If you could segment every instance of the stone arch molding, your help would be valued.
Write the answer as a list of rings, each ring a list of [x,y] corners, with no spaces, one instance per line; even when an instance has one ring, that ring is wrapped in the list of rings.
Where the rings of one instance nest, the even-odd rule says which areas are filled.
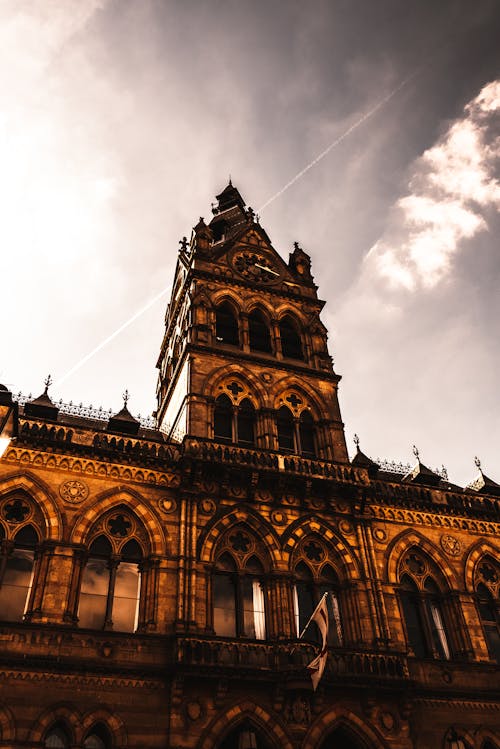
[[[202,534],[199,540],[199,548],[200,558],[212,564],[215,560],[215,554],[219,540],[226,531],[238,524],[246,525],[260,540],[268,553],[272,566],[277,566],[281,560],[281,548],[272,526],[266,521],[246,508],[236,507],[228,513],[209,524]]]
[[[60,513],[53,495],[49,488],[41,481],[37,477],[33,476],[28,472],[17,472],[4,477],[0,481],[0,497],[17,490],[22,491],[29,495],[38,506],[45,521],[45,538],[50,540],[59,541],[62,537],[62,521]]]
[[[302,383],[294,378],[287,375],[276,382],[273,387],[272,398],[272,407],[277,410],[282,405],[287,405],[284,403],[280,403],[280,399],[282,399],[286,392],[291,390],[295,391],[303,397],[306,403],[310,404],[315,419],[329,419],[329,413],[328,404],[322,403],[318,400],[317,396],[309,389],[305,388]]]
[[[247,721],[257,729],[275,749],[294,749],[294,746],[277,718],[265,709],[251,701],[246,701],[230,706],[223,714],[216,717],[203,734],[196,749],[216,749],[227,735],[240,724]]]
[[[283,551],[287,558],[288,564],[290,566],[295,550],[300,542],[308,536],[315,536],[320,538],[336,553],[332,561],[338,560],[345,579],[354,580],[360,580],[359,562],[352,548],[323,520],[315,516],[305,519],[300,519],[289,526],[283,537]]]
[[[456,573],[444,557],[437,546],[430,541],[417,531],[413,530],[403,531],[403,532],[394,538],[387,548],[386,577],[388,582],[394,584],[398,584],[398,569],[399,563],[404,554],[412,547],[416,547],[423,551],[436,565],[445,579],[450,590],[457,590],[460,588],[458,578]]]
[[[42,713],[32,726],[29,735],[29,743],[41,743],[47,730],[57,722],[63,723],[68,730],[74,744],[81,745],[90,729],[97,723],[103,723],[108,729],[112,739],[113,746],[119,749],[127,746],[127,736],[123,720],[117,715],[106,708],[101,706],[84,714],[80,713],[72,703],[62,703],[49,708]]]
[[[383,740],[378,731],[368,724],[356,714],[345,708],[340,706],[323,713],[310,728],[305,737],[302,745],[304,749],[309,749],[309,747],[320,747],[323,742],[338,729],[342,727],[348,729],[353,733],[354,737],[359,738],[361,745],[369,746],[372,749],[387,749],[387,745]]]
[[[15,740],[16,728],[13,715],[10,709],[5,704],[0,704],[0,740],[2,743],[7,742],[12,742]]]
[[[464,580],[465,588],[468,592],[473,593],[475,592],[474,583],[474,573],[478,563],[483,557],[490,556],[494,559],[498,560],[500,557],[500,550],[497,548],[490,542],[483,539],[483,540],[477,542],[470,550],[466,559],[464,567]]]
[[[95,522],[106,512],[121,505],[126,506],[138,519],[145,529],[149,540],[151,553],[160,556],[168,554],[170,545],[168,536],[167,539],[160,520],[152,511],[139,493],[127,488],[118,488],[100,494],[92,506],[87,509],[77,520],[71,535],[71,542],[77,544],[84,544]]]
[[[234,377],[243,381],[247,386],[249,390],[255,392],[255,396],[259,401],[256,407],[262,407],[267,401],[268,397],[266,388],[263,385],[248,369],[238,364],[233,364],[229,367],[225,365],[209,372],[204,381],[201,389],[204,396],[216,396],[218,386],[225,380]]]

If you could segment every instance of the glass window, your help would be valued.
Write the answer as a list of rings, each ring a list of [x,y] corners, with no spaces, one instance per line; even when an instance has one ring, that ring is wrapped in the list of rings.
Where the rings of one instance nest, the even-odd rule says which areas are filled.
[[[278,411],[277,420],[279,449],[288,452],[293,452],[295,447],[294,442],[294,421],[292,413],[286,406],[282,406]]]
[[[479,583],[477,587],[478,605],[479,614],[485,637],[490,657],[500,664],[500,629],[494,600],[490,590],[483,583]]]
[[[70,739],[66,730],[62,724],[56,724],[46,734],[44,742],[44,746],[51,749],[65,749],[70,746]]]
[[[238,322],[235,314],[229,303],[225,302],[216,309],[216,339],[219,343],[223,343],[238,346],[239,344],[239,339]]]
[[[266,629],[264,590],[261,578],[263,571],[262,565],[256,557],[251,558],[244,569],[238,569],[230,554],[224,553],[217,562],[217,569],[214,575],[213,584],[213,598],[214,630],[217,635],[229,637],[244,636],[255,639],[266,639]]]
[[[245,446],[246,445],[250,446],[254,444],[255,411],[255,410],[250,400],[245,398],[241,403],[238,410],[237,418],[238,444]]]
[[[301,339],[296,327],[290,318],[287,316],[280,321],[279,325],[281,344],[282,353],[284,357],[300,360],[304,358],[303,353]]]
[[[249,316],[249,329],[250,349],[256,351],[272,353],[271,338],[269,328],[262,314],[259,310],[254,310]]]
[[[299,427],[300,441],[300,451],[303,456],[310,458],[314,458],[316,453],[315,450],[314,427],[313,417],[309,411],[303,411],[300,417]]]
[[[214,438],[223,441],[232,441],[232,404],[228,396],[223,394],[216,399],[214,415]]]
[[[8,621],[21,621],[26,612],[32,585],[35,551],[35,547],[38,541],[37,534],[32,526],[27,526],[18,532],[14,539],[14,546],[6,561],[0,589],[0,619]]]

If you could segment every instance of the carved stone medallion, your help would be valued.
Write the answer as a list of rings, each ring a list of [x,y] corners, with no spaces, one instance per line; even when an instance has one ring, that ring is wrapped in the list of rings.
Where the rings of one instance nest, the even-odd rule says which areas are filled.
[[[459,540],[455,537],[449,534],[442,534],[440,541],[442,548],[448,556],[456,557],[460,556],[462,552],[462,546]]]
[[[89,496],[89,488],[83,481],[77,480],[68,480],[60,485],[59,490],[60,495],[64,501],[73,504],[78,504],[84,501]]]
[[[200,501],[198,506],[200,513],[207,515],[213,515],[216,510],[216,506],[214,501],[210,499],[204,499]]]
[[[170,514],[176,511],[177,507],[177,502],[173,499],[161,498],[158,503],[160,510],[167,514]]]

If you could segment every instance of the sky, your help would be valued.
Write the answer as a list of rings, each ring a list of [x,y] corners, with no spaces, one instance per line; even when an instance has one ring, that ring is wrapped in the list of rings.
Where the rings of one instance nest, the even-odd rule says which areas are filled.
[[[336,373],[341,374],[340,402],[351,454],[353,433],[359,434],[361,450],[372,456],[413,463],[412,445],[417,445],[425,465],[447,468],[451,480],[463,486],[477,475],[473,456],[479,456],[484,472],[500,482],[499,349],[500,291],[499,226],[500,182],[500,6],[497,0],[328,0],[252,0],[0,0],[0,171],[1,337],[0,380],[16,392],[40,394],[47,373],[53,376],[52,398],[119,410],[126,387],[132,413],[150,414],[155,407],[156,361],[163,333],[163,320],[181,236],[188,235],[200,216],[211,219],[210,204],[231,177],[248,204],[257,209],[277,251],[286,259],[296,240],[311,254]],[[135,320],[93,355],[87,356],[135,315]]]

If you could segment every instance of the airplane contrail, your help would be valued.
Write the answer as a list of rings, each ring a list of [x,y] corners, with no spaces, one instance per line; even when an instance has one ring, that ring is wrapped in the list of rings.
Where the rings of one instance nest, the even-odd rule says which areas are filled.
[[[142,307],[138,310],[126,321],[121,325],[112,333],[103,340],[93,349],[80,360],[53,384],[56,387],[61,384],[70,376],[79,369],[93,356],[97,353],[146,311],[170,290],[170,286],[166,287],[152,298]]]
[[[420,67],[400,83],[388,94],[340,135],[278,191],[273,195],[257,210],[259,214],[294,184],[355,130],[386,104],[405,86],[416,76],[420,69]],[[56,387],[61,384],[118,335],[169,291],[169,285],[151,299],[125,322],[87,354],[54,383]]]
[[[355,130],[387,103],[397,93],[419,72],[420,67],[395,87],[392,91],[377,103],[374,107],[364,114],[329,145],[277,192],[272,196],[258,209],[258,214],[262,211],[294,184],[338,145]]]

